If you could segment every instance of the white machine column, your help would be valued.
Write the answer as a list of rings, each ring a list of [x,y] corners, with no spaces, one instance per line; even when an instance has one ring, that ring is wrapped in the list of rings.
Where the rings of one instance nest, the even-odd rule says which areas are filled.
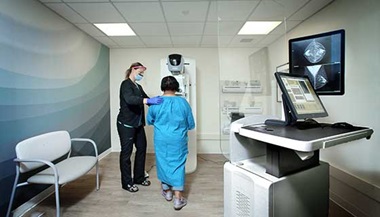
[[[196,123],[197,112],[196,97],[196,63],[194,59],[186,58],[179,54],[171,54],[166,58],[161,60],[161,78],[169,75],[174,76],[179,83],[179,87],[180,91],[175,94],[186,98],[190,105],[192,109],[193,116]],[[195,171],[197,166],[197,131],[195,125],[195,129],[189,131],[188,134],[189,140],[188,144],[188,148],[189,152],[186,164],[186,173],[191,173]],[[170,71],[168,65],[169,58],[173,58],[171,63],[176,63],[170,67]]]

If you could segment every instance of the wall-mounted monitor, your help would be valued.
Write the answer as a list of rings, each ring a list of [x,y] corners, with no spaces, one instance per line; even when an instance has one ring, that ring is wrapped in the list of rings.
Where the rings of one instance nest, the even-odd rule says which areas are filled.
[[[335,31],[327,32],[319,34],[302,37],[289,40],[289,68],[290,74],[307,75],[309,78],[314,88],[319,95],[343,95],[345,91],[345,30],[337,30]]]

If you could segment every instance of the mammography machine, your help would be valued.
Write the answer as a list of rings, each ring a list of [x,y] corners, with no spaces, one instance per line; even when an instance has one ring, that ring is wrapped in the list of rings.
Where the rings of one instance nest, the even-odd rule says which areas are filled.
[[[319,160],[319,150],[363,138],[369,139],[373,132],[370,128],[348,125],[337,125],[317,122],[308,120],[311,118],[327,116],[327,112],[311,84],[307,76],[292,75],[285,73],[274,73],[283,94],[285,120],[276,120],[269,116],[249,116],[231,123],[230,140],[230,161],[224,164],[224,217],[231,217],[283,217],[306,216],[327,217],[329,208],[329,165]]]
[[[195,121],[197,112],[196,107],[196,63],[194,59],[186,58],[179,54],[171,54],[165,59],[161,59],[161,78],[169,75],[174,76],[179,83],[179,87],[180,91],[175,93],[177,95],[186,98],[192,109],[192,111]],[[195,171],[197,166],[197,139],[196,128],[189,131],[188,134],[189,140],[188,144],[188,148],[189,152],[186,164],[186,173],[190,173]]]

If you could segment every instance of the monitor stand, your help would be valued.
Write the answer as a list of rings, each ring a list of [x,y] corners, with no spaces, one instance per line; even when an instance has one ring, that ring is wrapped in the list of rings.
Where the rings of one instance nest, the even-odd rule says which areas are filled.
[[[266,125],[283,126],[293,125],[297,120],[292,114],[286,102],[284,95],[282,93],[282,100],[283,108],[284,112],[285,120],[275,119],[267,119],[265,122]]]
[[[297,128],[298,129],[303,130],[321,127],[322,125],[316,121],[312,119],[306,119],[303,121],[297,121],[297,119],[291,112],[289,108],[289,105],[287,104],[283,94],[282,95],[282,100],[285,119],[286,120],[274,119],[267,119],[265,122],[266,125],[271,126],[293,126]]]

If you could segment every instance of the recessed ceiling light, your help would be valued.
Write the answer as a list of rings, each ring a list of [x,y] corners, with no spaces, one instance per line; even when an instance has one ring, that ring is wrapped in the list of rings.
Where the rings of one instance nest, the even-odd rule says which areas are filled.
[[[134,36],[136,35],[127,23],[95,23],[93,24],[108,36]]]
[[[240,30],[238,34],[239,35],[258,35],[267,34],[273,30],[275,28],[282,22],[280,21],[249,21],[244,24],[244,25]]]

